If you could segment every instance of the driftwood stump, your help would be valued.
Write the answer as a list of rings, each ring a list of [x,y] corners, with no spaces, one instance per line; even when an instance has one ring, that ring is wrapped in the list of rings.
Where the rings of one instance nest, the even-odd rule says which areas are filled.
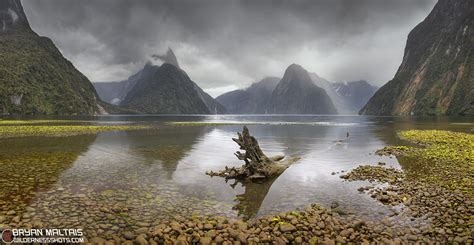
[[[239,160],[243,160],[245,164],[238,168],[232,167],[225,167],[225,169],[219,172],[210,171],[205,173],[211,176],[219,176],[227,179],[246,180],[261,180],[279,176],[283,171],[287,169],[291,163],[295,162],[299,158],[293,158],[285,161],[281,161],[285,156],[277,156],[270,158],[265,155],[261,149],[256,139],[250,135],[248,128],[244,126],[242,133],[237,133],[239,138],[233,138],[232,140],[237,143],[244,152],[238,151],[234,154]]]

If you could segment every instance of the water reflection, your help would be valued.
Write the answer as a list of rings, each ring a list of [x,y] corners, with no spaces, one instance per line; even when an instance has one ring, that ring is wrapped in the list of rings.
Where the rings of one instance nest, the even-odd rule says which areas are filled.
[[[3,174],[0,183],[4,188],[0,189],[0,216],[15,207],[19,214],[7,215],[9,220],[19,215],[32,215],[55,227],[88,227],[88,235],[113,234],[117,231],[132,230],[179,215],[212,214],[246,218],[304,207],[313,202],[327,206],[334,201],[339,202],[342,208],[367,216],[383,217],[389,212],[386,208],[366,195],[358,194],[357,188],[368,184],[363,182],[343,182],[336,173],[349,170],[361,164],[377,164],[380,160],[389,166],[411,168],[411,164],[403,159],[375,156],[374,151],[386,145],[405,144],[396,137],[397,130],[419,128],[441,128],[464,131],[472,130],[472,124],[466,124],[465,120],[443,119],[433,121],[398,118],[323,116],[278,116],[274,117],[204,116],[177,117],[163,116],[132,116],[128,117],[101,117],[94,120],[134,123],[147,122],[158,126],[158,130],[102,133],[96,136],[87,136],[60,138],[27,138],[0,140],[0,162]],[[302,157],[277,178],[261,184],[249,183],[230,186],[224,179],[205,175],[208,170],[220,170],[227,166],[239,166],[243,164],[232,154],[239,148],[231,139],[247,122],[250,131],[258,140],[264,152],[270,156],[278,154]],[[245,121],[240,125],[172,127],[164,123],[170,121],[205,121],[232,122]],[[413,171],[424,172],[413,166]],[[30,217],[21,221],[29,222]]]
[[[238,211],[238,215],[244,219],[248,219],[257,216],[259,210],[272,185],[277,178],[272,178],[259,183],[249,182],[240,183],[243,189],[244,189],[244,193],[235,196],[235,200],[236,204],[233,207],[233,209]],[[234,183],[238,185],[238,182]]]
[[[249,130],[259,141],[260,145],[266,154],[270,156],[283,153],[287,156],[302,156],[301,160],[295,163],[278,178],[263,184],[256,184],[238,185],[233,189],[225,183],[222,178],[211,178],[203,173],[209,170],[220,170],[227,166],[239,166],[244,164],[232,155],[239,148],[231,139],[237,131],[241,131],[241,126],[227,126],[215,128],[201,137],[186,157],[181,160],[173,179],[183,187],[206,190],[213,194],[208,197],[233,204],[234,210],[238,210],[239,215],[246,217],[272,213],[276,211],[303,207],[311,203],[318,203],[329,206],[332,201],[338,201],[366,212],[373,212],[375,207],[382,212],[383,208],[366,196],[357,194],[356,190],[362,183],[343,183],[339,177],[330,173],[349,169],[363,163],[376,163],[384,160],[388,165],[399,166],[395,159],[369,155],[383,144],[367,132],[367,127],[361,126],[346,126],[339,128],[324,127],[320,128],[304,125],[249,125]],[[349,138],[345,137],[349,130]]]
[[[204,127],[185,127],[181,128],[169,127],[168,128],[152,131],[143,131],[127,132],[127,141],[131,153],[142,158],[141,163],[149,165],[154,164],[160,164],[167,173],[167,177],[170,179],[176,170],[180,160],[184,158],[203,135],[210,131],[211,129]]]

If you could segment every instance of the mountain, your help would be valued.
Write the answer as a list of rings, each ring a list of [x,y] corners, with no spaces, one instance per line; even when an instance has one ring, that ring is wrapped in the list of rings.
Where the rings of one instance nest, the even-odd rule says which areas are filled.
[[[88,114],[105,113],[94,88],[88,79],[71,64],[60,52],[49,38],[39,36],[31,29],[21,4],[20,0],[0,0],[0,56],[2,61],[0,65],[0,114]]]
[[[161,66],[156,66],[149,62],[145,65],[143,69],[131,76],[126,80],[118,82],[96,82],[94,85],[101,98],[106,101],[115,105],[119,105],[123,108],[143,113],[172,114],[203,114],[226,113],[225,108],[200,88],[197,84],[193,82],[183,70],[179,68],[178,61],[173,51],[169,48],[165,55],[159,55],[155,54],[151,56],[165,63]]]
[[[360,114],[386,115],[441,115],[474,114],[474,84],[472,51],[473,53],[474,1],[470,0],[439,0],[429,15],[409,33],[402,62],[394,78],[377,91],[365,106],[361,109]]]
[[[127,80],[134,84],[119,105],[125,108],[135,110],[143,113],[156,114],[202,114],[225,113],[225,108],[216,101],[201,89],[197,84],[192,81],[184,71],[172,64],[166,63],[160,66],[151,65],[149,62],[140,72],[131,77],[133,81]]]
[[[333,114],[338,113],[330,98],[324,89],[314,84],[308,72],[300,66],[296,64],[292,64],[287,68],[283,77],[273,91],[269,104],[269,113],[276,114]]]
[[[220,95],[215,99],[226,108],[228,113],[237,114],[265,114],[268,109],[268,104],[270,100],[273,90],[276,86],[280,80],[280,78],[272,77],[267,77],[243,90],[236,90]]]
[[[247,88],[242,90],[236,90],[228,92],[217,97],[216,100],[220,103],[227,109],[228,113],[239,114],[263,114],[272,112],[272,105],[270,104],[273,91],[281,79],[273,77],[268,77],[254,84]],[[353,81],[341,83],[333,83],[319,76],[315,73],[308,73],[312,83],[321,88],[326,92],[332,102],[338,113],[347,114],[357,114],[358,112],[372,96],[378,88],[365,81]]]
[[[333,83],[319,76],[315,73],[309,73],[311,78],[316,85],[324,89],[337,109],[338,113],[343,114],[357,114],[359,110],[363,107],[372,96],[378,88],[378,87],[373,86],[367,82],[362,80],[360,81],[354,81],[339,83]]]
[[[141,78],[150,75],[145,73],[152,71],[152,69],[144,69],[148,66],[151,66],[151,63],[147,63],[144,68],[135,74],[131,76],[126,80],[118,82],[97,82],[93,83],[94,87],[95,87],[101,99],[105,101],[114,105],[119,105],[125,98],[130,91]]]
[[[338,100],[342,102],[338,102],[342,104],[340,108],[336,106],[339,112],[342,113],[357,114],[358,112],[367,102],[375,93],[378,89],[378,87],[372,85],[366,81],[361,80],[359,81],[354,81],[335,83],[331,84],[332,89],[335,93],[339,99],[333,99],[333,101]],[[333,97],[330,95],[331,99]]]

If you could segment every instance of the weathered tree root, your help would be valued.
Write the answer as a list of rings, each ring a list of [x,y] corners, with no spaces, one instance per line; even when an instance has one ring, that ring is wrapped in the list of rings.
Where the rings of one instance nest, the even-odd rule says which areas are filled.
[[[283,161],[284,156],[275,156],[270,158],[265,155],[259,146],[258,142],[254,137],[249,134],[248,128],[244,126],[242,133],[238,133],[238,138],[231,139],[238,144],[241,150],[245,150],[245,152],[237,151],[235,154],[239,160],[243,160],[245,164],[238,168],[234,167],[228,167],[226,166],[224,170],[218,172],[210,171],[206,172],[207,175],[224,177],[226,180],[230,179],[256,181],[276,177],[280,175],[293,163],[300,158],[293,158]]]

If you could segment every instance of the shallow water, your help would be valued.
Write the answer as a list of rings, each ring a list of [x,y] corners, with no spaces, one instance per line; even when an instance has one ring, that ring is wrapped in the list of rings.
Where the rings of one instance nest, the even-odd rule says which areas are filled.
[[[177,216],[206,215],[218,215],[247,218],[305,207],[313,202],[328,207],[333,202],[338,202],[344,211],[373,219],[381,219],[391,214],[391,210],[364,194],[358,194],[357,187],[366,186],[367,182],[347,182],[339,178],[341,171],[347,171],[361,164],[377,165],[378,161],[397,168],[402,167],[396,158],[376,156],[373,152],[387,145],[406,144],[395,136],[397,131],[408,129],[443,129],[472,132],[474,127],[472,118],[414,118],[392,117],[330,116],[120,116],[78,117],[69,119],[89,120],[99,124],[136,123],[158,125],[157,129],[125,132],[106,132],[98,134],[60,138],[37,137],[0,139],[0,163],[2,176],[0,180],[0,216],[4,216],[4,224],[23,226],[37,222],[60,228],[83,227],[92,236],[141,227],[146,227]],[[221,178],[204,175],[207,170],[220,170],[226,166],[238,166],[242,164],[233,154],[239,147],[231,139],[246,124],[267,155],[283,154],[302,158],[276,179],[260,184],[227,183]],[[209,122],[211,126],[170,126],[166,122]],[[215,122],[233,124],[216,126]]]

